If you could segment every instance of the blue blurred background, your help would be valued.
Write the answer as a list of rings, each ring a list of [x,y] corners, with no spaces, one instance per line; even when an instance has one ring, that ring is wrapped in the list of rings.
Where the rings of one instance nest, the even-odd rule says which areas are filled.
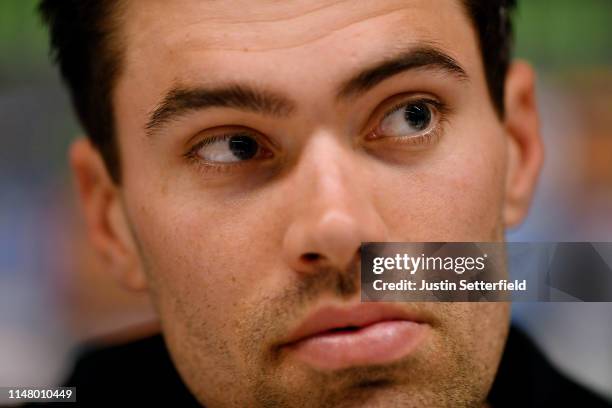
[[[148,298],[123,291],[102,268],[86,242],[81,219],[75,201],[65,153],[70,141],[81,132],[73,116],[66,93],[48,57],[46,34],[35,12],[36,0],[1,0],[0,8],[0,191],[0,386],[52,385],[59,383],[71,368],[75,346],[87,340],[111,343],[143,335],[156,329]],[[612,241],[612,27],[612,0],[523,0],[517,18],[517,56],[531,61],[539,72],[538,92],[547,155],[543,175],[532,211],[524,225],[508,234],[509,241]],[[577,381],[612,399],[612,303],[556,303],[552,304],[515,304],[513,320],[527,330],[558,367]]]

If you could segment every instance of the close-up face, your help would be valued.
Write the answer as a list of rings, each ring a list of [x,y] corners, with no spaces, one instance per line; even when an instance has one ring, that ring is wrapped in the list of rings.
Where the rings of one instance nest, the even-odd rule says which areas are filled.
[[[80,141],[72,150],[72,161],[83,192],[86,179],[99,179],[105,199],[84,201],[91,230],[96,214],[108,224],[93,232],[95,245],[108,258],[110,268],[131,288],[150,291],[173,362],[190,391],[206,406],[267,407],[413,406],[454,407],[482,405],[494,378],[509,326],[509,306],[504,303],[396,303],[360,310],[359,251],[362,242],[504,241],[504,230],[522,220],[540,166],[531,71],[523,65],[510,67],[506,84],[506,112],[500,116],[491,100],[476,31],[462,2],[458,0],[314,1],[158,1],[123,1],[116,36],[122,49],[121,70],[111,94],[121,169],[121,183],[114,183],[103,170],[97,151]],[[358,310],[390,317],[398,324],[347,340],[337,336],[313,336],[326,314],[345,317],[344,331],[359,331],[360,321],[351,322]],[[84,176],[85,168],[98,168],[100,174]]]

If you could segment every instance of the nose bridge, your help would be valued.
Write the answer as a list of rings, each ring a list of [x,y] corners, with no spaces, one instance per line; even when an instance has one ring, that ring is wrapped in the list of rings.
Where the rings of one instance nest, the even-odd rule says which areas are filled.
[[[309,185],[310,204],[315,206],[320,211],[336,207],[339,209],[350,210],[351,205],[362,201],[363,192],[358,183],[360,170],[355,163],[355,158],[351,157],[354,153],[348,148],[344,146],[330,134],[322,134],[316,136],[308,147],[309,151],[304,151],[304,161],[301,176],[307,178],[305,185]]]
[[[359,158],[349,145],[345,145],[332,134],[318,134],[310,140],[296,169],[297,175],[295,189],[296,198],[301,204],[286,233],[284,249],[293,268],[300,270],[316,270],[322,263],[343,271],[354,260],[363,241],[384,241],[386,236],[384,225],[367,193],[368,183],[364,179],[365,170],[360,167]]]

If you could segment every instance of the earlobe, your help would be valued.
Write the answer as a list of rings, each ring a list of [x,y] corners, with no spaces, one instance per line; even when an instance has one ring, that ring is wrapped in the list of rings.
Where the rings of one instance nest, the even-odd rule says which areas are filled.
[[[96,252],[101,255],[108,269],[127,287],[134,290],[146,290],[146,282],[134,240],[130,230],[118,187],[114,183],[109,175],[100,153],[86,138],[78,138],[70,147],[69,158],[74,177],[75,185],[80,204],[85,217],[87,233]]]
[[[528,211],[543,161],[543,149],[539,125],[539,117],[536,104],[535,91],[535,74],[533,70],[526,62],[514,62],[509,69],[505,86],[505,112],[504,125],[508,138],[508,165],[506,175],[505,201],[503,214],[505,227],[512,227],[522,222]]]

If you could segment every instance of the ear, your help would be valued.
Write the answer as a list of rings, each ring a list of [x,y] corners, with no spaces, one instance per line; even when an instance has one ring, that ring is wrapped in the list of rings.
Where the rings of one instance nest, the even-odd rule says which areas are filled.
[[[99,151],[93,146],[87,138],[80,138],[72,143],[69,153],[69,157],[79,199],[85,217],[87,231],[94,248],[102,257],[108,269],[128,288],[134,290],[146,290],[146,281],[134,237],[132,234],[119,187],[111,179]]]
[[[535,74],[533,70],[526,62],[514,62],[510,67],[506,78],[505,89],[505,112],[504,125],[507,136],[508,148],[508,166],[506,176],[505,202],[503,211],[504,223],[506,227],[512,227],[522,222],[528,211],[543,160],[543,147],[540,134],[539,121],[535,95]]]

